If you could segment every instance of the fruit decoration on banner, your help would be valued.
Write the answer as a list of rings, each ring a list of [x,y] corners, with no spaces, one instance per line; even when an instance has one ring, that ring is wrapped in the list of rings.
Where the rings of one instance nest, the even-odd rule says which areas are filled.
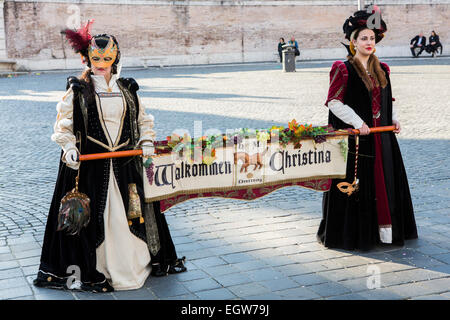
[[[174,133],[170,136],[166,136],[166,141],[161,142],[157,148],[168,150],[179,154],[182,157],[193,162],[196,154],[201,158],[202,163],[207,164],[211,164],[216,158],[215,154],[216,148],[229,147],[240,143],[245,139],[253,138],[262,143],[278,142],[284,147],[291,142],[295,148],[301,148],[301,139],[312,138],[315,144],[325,142],[327,135],[333,131],[331,127],[315,126],[311,124],[300,124],[294,119],[288,123],[288,127],[278,126],[273,126],[269,129],[257,129],[239,128],[225,134],[212,135],[193,138],[188,134],[180,135]]]
[[[146,174],[148,180],[150,185],[152,185],[153,181],[154,173],[154,166],[153,159],[150,157],[148,157],[144,162],[143,166],[144,166]]]
[[[340,146],[340,150],[341,154],[344,158],[345,159],[347,158],[348,152],[348,144],[346,140],[342,139],[342,140],[338,142],[339,146]]]

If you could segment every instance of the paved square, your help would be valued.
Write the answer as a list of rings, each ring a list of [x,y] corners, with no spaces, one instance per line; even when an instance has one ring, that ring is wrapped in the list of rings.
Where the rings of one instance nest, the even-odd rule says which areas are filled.
[[[450,161],[448,157],[450,146],[450,98],[448,87],[450,80],[450,57],[412,59],[404,58],[381,59],[390,65],[395,107],[404,130],[398,137],[409,179],[420,239],[407,242],[404,247],[384,246],[369,252],[328,250],[316,242],[315,236],[321,216],[321,193],[299,188],[286,188],[250,202],[217,198],[197,199],[180,204],[167,211],[166,215],[179,256],[187,256],[188,273],[159,278],[148,278],[143,288],[133,291],[122,291],[104,295],[35,288],[31,283],[37,271],[47,214],[56,178],[60,150],[50,139],[56,114],[56,103],[64,94],[66,77],[74,73],[60,72],[24,75],[0,79],[0,143],[2,150],[0,161],[0,299],[300,299],[450,299]],[[282,73],[280,65],[275,63],[136,70],[123,70],[122,76],[135,77],[140,85],[139,93],[149,112],[155,116],[155,128],[159,139],[163,139],[174,130],[183,128],[193,134],[194,121],[201,121],[202,134],[213,128],[220,130],[239,128],[267,128],[273,125],[285,125],[294,117],[299,123],[327,124],[327,109],[323,104],[326,99],[331,61],[299,62],[296,73]]]

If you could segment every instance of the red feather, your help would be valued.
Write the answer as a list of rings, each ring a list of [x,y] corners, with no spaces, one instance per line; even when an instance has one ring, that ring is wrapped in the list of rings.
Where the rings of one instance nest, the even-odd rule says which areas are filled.
[[[66,29],[65,31],[66,39],[67,39],[69,43],[75,51],[76,52],[80,52],[86,50],[89,46],[92,37],[90,33],[90,29],[92,24],[93,24],[94,20],[91,20],[86,23],[86,25],[75,31],[74,30]]]

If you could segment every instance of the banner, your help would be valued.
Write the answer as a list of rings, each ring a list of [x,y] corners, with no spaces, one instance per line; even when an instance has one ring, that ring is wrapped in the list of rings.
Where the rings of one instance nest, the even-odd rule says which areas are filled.
[[[152,175],[147,175],[144,168],[145,202],[161,201],[161,208],[163,212],[174,204],[197,197],[226,197],[249,200],[257,198],[280,188],[295,185],[322,191],[328,190],[331,178],[345,178],[347,155],[347,142],[348,136],[329,136],[324,142],[315,143],[313,139],[305,139],[295,146],[291,143],[284,146],[277,144],[263,143],[255,139],[247,139],[227,147],[215,149],[215,154],[201,157],[198,161],[193,161],[191,156],[179,157],[177,153],[161,154],[153,157]]]

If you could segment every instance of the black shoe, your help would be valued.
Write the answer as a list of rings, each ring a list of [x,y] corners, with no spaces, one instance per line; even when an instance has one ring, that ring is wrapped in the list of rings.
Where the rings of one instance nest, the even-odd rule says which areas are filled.
[[[174,274],[183,272],[187,271],[187,269],[184,265],[186,258],[184,255],[181,259],[176,259],[174,263],[172,263],[169,267],[168,273],[170,274]]]
[[[168,274],[169,266],[164,266],[164,267],[160,264],[152,264],[151,276],[158,277],[167,276]]]
[[[114,292],[114,288],[110,285],[108,281],[105,279],[104,281],[97,283],[82,283],[81,288],[82,291],[84,291],[96,293],[101,293]]]
[[[46,273],[39,271],[36,279],[34,279],[33,284],[37,287],[45,288],[58,289],[62,289],[60,290],[66,289],[66,281],[68,281],[64,278],[58,277],[52,274]]]

